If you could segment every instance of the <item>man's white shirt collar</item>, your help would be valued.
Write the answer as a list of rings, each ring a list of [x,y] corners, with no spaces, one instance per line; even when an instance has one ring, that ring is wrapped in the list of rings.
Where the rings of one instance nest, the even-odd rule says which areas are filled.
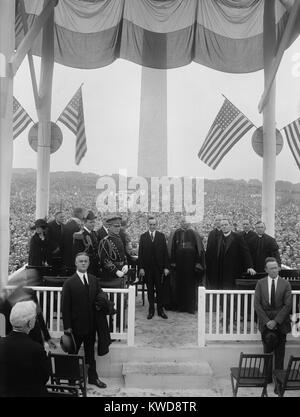
[[[83,273],[78,271],[76,271],[77,274],[81,280],[84,285],[84,281],[83,276],[85,275],[87,282],[89,283],[88,277],[88,273],[87,272]]]

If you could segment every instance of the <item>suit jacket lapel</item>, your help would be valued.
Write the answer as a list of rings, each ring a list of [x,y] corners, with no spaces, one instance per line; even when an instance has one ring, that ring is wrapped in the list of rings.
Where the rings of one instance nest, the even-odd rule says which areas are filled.
[[[269,297],[268,282],[268,278],[265,278],[263,282],[262,283],[262,293],[264,297],[267,304],[269,305]]]
[[[226,253],[230,246],[233,240],[233,236],[232,231],[226,240],[225,253]]]

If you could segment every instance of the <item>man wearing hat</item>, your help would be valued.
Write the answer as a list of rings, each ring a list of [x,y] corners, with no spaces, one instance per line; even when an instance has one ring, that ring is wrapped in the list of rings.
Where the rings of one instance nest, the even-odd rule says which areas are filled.
[[[88,211],[86,216],[84,219],[84,223],[83,230],[74,233],[73,238],[73,255],[75,259],[76,254],[80,252],[86,252],[89,256],[90,262],[88,272],[96,276],[100,275],[99,274],[99,269],[98,246],[98,242],[96,234],[94,230],[96,217],[92,211]]]
[[[81,230],[85,211],[82,207],[76,207],[73,211],[73,216],[68,220],[64,226],[63,239],[62,246],[63,244],[63,265],[68,268],[74,268],[73,244],[73,237],[74,233]]]
[[[283,369],[284,363],[286,336],[291,330],[290,317],[289,317],[292,305],[291,287],[289,282],[278,275],[279,271],[278,261],[272,257],[265,258],[265,270],[268,276],[259,280],[256,285],[254,303],[254,307],[259,320],[259,329],[261,333],[264,350],[264,354],[274,352],[275,365],[275,369]],[[269,382],[272,383],[272,372],[270,369]]]
[[[46,233],[46,230],[48,226],[47,222],[43,219],[36,219],[34,226],[31,227],[31,230],[35,230],[34,235],[30,238],[29,251],[28,264],[31,266],[46,266],[51,265],[52,261],[52,252],[51,243]]]
[[[119,288],[123,286],[124,277],[128,271],[128,267],[126,258],[124,245],[120,236],[121,220],[121,216],[117,215],[112,215],[107,218],[108,235],[101,240],[99,244],[99,252],[100,263],[102,270],[101,278],[105,283],[100,284],[104,287],[108,285],[114,288]]]

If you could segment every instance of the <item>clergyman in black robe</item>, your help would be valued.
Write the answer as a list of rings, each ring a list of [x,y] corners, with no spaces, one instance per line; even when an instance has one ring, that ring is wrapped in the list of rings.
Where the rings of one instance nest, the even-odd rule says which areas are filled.
[[[170,236],[169,241],[171,264],[175,264],[176,272],[176,286],[175,290],[176,302],[176,309],[181,312],[195,313],[197,306],[197,288],[199,284],[204,283],[205,269],[205,253],[202,239],[198,233],[189,227],[189,223],[182,219],[180,228],[176,230]]]

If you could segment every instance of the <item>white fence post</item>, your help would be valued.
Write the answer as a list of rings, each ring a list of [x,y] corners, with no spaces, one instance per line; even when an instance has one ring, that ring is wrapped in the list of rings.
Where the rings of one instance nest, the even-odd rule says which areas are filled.
[[[205,345],[205,332],[206,316],[205,318],[206,310],[206,295],[205,291],[206,291],[205,287],[198,287],[198,346],[200,347],[204,347]]]
[[[130,285],[132,286],[129,286],[129,290],[128,295],[129,293],[128,302],[128,333],[127,338],[128,336],[127,342],[128,346],[134,346],[135,330],[135,286]]]

